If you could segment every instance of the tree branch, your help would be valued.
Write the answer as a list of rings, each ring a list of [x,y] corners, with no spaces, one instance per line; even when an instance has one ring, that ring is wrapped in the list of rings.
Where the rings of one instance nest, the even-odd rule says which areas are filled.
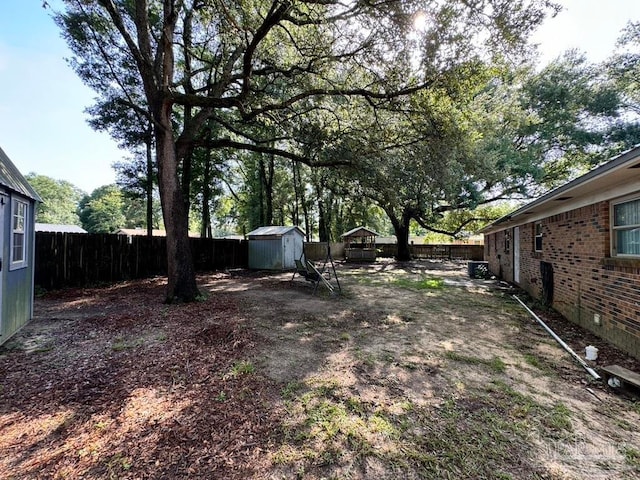
[[[319,161],[314,161],[302,155],[278,148],[235,141],[227,138],[221,138],[223,139],[201,140],[197,142],[197,146],[202,146],[212,148],[227,148],[250,151],[274,155],[285,158],[314,167],[323,167],[348,165],[348,162],[341,160]]]

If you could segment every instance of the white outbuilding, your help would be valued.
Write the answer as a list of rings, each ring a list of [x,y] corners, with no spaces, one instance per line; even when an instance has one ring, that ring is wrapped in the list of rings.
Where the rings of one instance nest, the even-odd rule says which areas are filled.
[[[269,270],[288,270],[296,268],[295,260],[300,259],[303,254],[304,239],[305,235],[303,231],[297,226],[267,226],[257,228],[248,234],[248,265],[250,269]]]

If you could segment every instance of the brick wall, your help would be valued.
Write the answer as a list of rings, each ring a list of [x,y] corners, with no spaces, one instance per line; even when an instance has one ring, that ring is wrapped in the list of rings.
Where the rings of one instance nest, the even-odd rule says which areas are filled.
[[[535,222],[520,225],[520,286],[534,297],[540,299],[542,295],[542,283],[540,262],[550,262],[553,269],[553,301],[551,306],[567,318],[615,344],[640,359],[640,260],[610,258],[609,201],[595,204],[542,219],[542,252],[535,252]],[[513,253],[504,251],[504,230],[487,236],[485,240],[485,257],[493,273],[508,281],[513,281]]]
[[[506,231],[503,230],[485,238],[485,255],[484,259],[489,262],[489,267],[490,271],[500,278],[512,282],[513,280],[513,245],[512,230]],[[509,237],[509,244],[505,243],[507,234]]]

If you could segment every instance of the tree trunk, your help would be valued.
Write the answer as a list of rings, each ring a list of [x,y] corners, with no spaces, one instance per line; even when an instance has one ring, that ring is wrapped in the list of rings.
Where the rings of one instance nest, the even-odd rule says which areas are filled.
[[[160,190],[163,215],[166,231],[168,282],[166,298],[167,303],[193,301],[199,296],[188,233],[188,218],[187,203],[183,197],[183,191],[180,185],[178,171],[178,161],[175,142],[172,135],[171,114],[171,108],[170,104],[165,104],[157,116],[156,133],[156,142],[158,166],[158,181]]]
[[[309,204],[306,197],[305,190],[301,183],[301,188],[300,192],[301,198],[301,204],[303,215],[306,233],[307,239],[308,242],[312,241],[313,219],[310,211],[309,210]]]
[[[185,204],[185,210],[188,216],[191,198],[190,197],[193,162],[193,154],[194,150],[193,146],[189,145],[181,150],[182,156],[182,174],[181,181],[183,200]],[[184,124],[186,129],[192,118],[192,108],[187,105],[184,109]]]
[[[319,242],[329,242],[329,237],[327,229],[325,213],[322,200],[319,200],[318,205],[318,226]]]
[[[146,197],[146,213],[147,235],[150,239],[153,234],[153,192],[154,178],[153,165],[152,148],[153,140],[149,137],[146,141],[146,181],[145,189]]]
[[[264,159],[261,154],[258,161],[259,179],[260,179],[258,187],[258,202],[259,210],[258,223],[258,227],[266,225],[265,220],[265,210],[266,212],[265,201],[266,177]]]
[[[293,186],[294,188],[294,202],[292,210],[292,221],[293,225],[299,225],[299,206],[300,198],[298,185],[299,181],[299,172],[296,163],[292,161]]]
[[[274,157],[271,155],[269,158],[268,169],[265,175],[264,179],[266,207],[265,218],[265,225],[273,225],[274,216],[273,207],[273,187],[275,168],[275,164]]]
[[[155,45],[156,50],[154,53],[149,20],[148,3],[143,1],[127,2],[128,11],[134,24],[137,35],[136,41],[131,36],[123,13],[125,8],[118,3],[107,0],[99,0],[99,4],[107,11],[117,29],[128,44],[135,60],[143,84],[153,123],[158,171],[158,183],[164,222],[166,231],[168,283],[166,297],[166,302],[193,301],[199,296],[188,233],[188,197],[184,198],[179,179],[179,160],[172,122],[173,95],[170,90],[173,81],[175,61],[174,54],[174,33],[181,3],[174,0],[165,0],[162,4],[162,32]],[[188,155],[180,155],[184,159]]]
[[[409,236],[411,216],[406,212],[404,212],[401,219],[399,219],[393,215],[388,214],[394,229],[397,241],[397,249],[396,260],[401,261],[409,261],[412,259],[409,245]]]
[[[210,211],[211,193],[211,183],[212,179],[211,168],[211,151],[207,149],[205,160],[203,180],[202,203],[202,210],[201,214],[202,218],[201,227],[201,238],[212,238],[211,217]]]

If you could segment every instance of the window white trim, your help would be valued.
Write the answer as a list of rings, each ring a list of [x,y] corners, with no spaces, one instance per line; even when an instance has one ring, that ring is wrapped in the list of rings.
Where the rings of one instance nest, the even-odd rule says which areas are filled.
[[[636,194],[620,198],[610,202],[610,233],[611,257],[634,258],[640,257],[640,194]],[[637,201],[637,213],[633,214],[624,224],[616,225],[617,220],[616,213],[616,207],[625,204],[630,204]],[[628,236],[631,241],[631,236],[635,237],[634,242],[637,247],[626,250],[634,250],[633,252],[619,253],[620,249],[618,245],[623,232],[632,233]]]
[[[10,251],[9,255],[10,261],[10,270],[13,270],[27,267],[28,263],[28,250],[29,246],[28,242],[29,234],[29,202],[12,196],[11,201],[10,247]]]

